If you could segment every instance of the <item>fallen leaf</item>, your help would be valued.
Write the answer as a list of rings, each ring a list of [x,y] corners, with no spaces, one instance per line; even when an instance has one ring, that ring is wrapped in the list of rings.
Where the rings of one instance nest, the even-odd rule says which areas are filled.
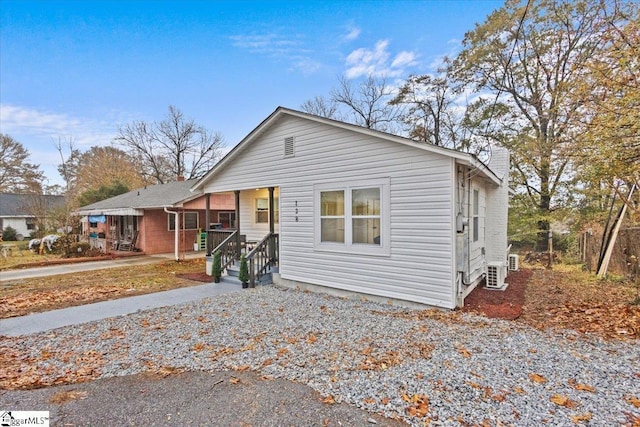
[[[63,404],[75,400],[81,399],[86,399],[87,395],[87,391],[68,390],[70,391],[63,391],[55,393],[50,399],[49,402],[55,404]]]
[[[548,382],[547,381],[547,380],[544,376],[534,373],[529,373],[528,375],[530,380],[534,382],[539,384]]]
[[[232,369],[235,371],[241,372],[246,371],[250,369],[249,365],[243,365],[239,366],[234,366]]]
[[[289,351],[288,349],[283,347],[284,348],[280,348],[277,352],[277,356],[280,357],[284,356],[285,354],[289,353]]]
[[[408,406],[406,410],[409,416],[423,418],[428,414],[429,410],[429,401],[426,395],[419,394],[414,394],[411,399],[412,405]]]
[[[569,396],[564,395],[554,394],[549,400],[557,405],[569,408],[571,408],[575,407],[575,402],[574,402],[567,397]]]
[[[576,383],[571,386],[576,390],[581,391],[585,391],[593,393],[595,393],[595,387],[585,384]]]
[[[316,342],[317,340],[316,336],[312,333],[310,333],[307,339],[307,343],[312,344]]]
[[[336,403],[334,397],[332,395],[328,395],[323,399],[322,400],[323,403],[328,404],[334,404]]]
[[[640,408],[640,399],[636,397],[632,396],[626,396],[625,399],[626,402],[632,405],[637,408]]]
[[[587,413],[579,415],[576,415],[571,417],[572,421],[576,424],[578,424],[582,422],[586,422],[591,420],[592,416],[593,415],[589,412],[587,412]]]
[[[495,394],[491,396],[493,399],[499,402],[504,402],[506,399],[506,395],[504,394]]]
[[[386,405],[390,403],[390,399],[386,397],[385,397],[383,398],[382,398],[380,402],[381,402],[382,405]]]
[[[469,358],[471,355],[471,353],[463,346],[460,346],[456,347],[457,351],[465,358]]]
[[[366,404],[372,404],[376,403],[376,400],[372,398],[366,398],[362,401]]]
[[[230,381],[231,384],[236,384],[240,383],[240,379],[235,377],[231,377],[229,381]]]
[[[202,351],[205,347],[205,344],[201,342],[198,342],[192,346],[190,350],[193,351],[198,352]]]

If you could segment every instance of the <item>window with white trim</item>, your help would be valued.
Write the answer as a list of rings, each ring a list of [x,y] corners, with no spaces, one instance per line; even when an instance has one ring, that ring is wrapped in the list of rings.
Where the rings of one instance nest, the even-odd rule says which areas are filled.
[[[323,250],[383,255],[390,254],[389,247],[390,226],[389,217],[389,178],[377,180],[357,181],[346,184],[322,184],[315,186],[316,214],[315,248]]]
[[[199,229],[199,216],[198,212],[184,212],[183,214],[179,215],[180,229],[191,230],[195,230]],[[168,230],[175,230],[175,215],[171,214],[168,214]]]
[[[344,243],[345,221],[345,203],[344,190],[320,191],[320,207],[321,231],[320,242],[331,242]]]
[[[269,198],[256,198],[255,201],[255,223],[269,223]],[[279,224],[279,207],[278,198],[274,196],[274,222]]]

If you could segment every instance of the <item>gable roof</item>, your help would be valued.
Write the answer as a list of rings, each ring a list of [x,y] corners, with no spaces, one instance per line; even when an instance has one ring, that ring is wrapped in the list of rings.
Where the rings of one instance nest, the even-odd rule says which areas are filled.
[[[75,211],[76,214],[85,215],[114,214],[112,215],[132,215],[141,216],[144,209],[156,209],[166,207],[179,206],[186,202],[194,199],[202,195],[189,190],[198,180],[193,180],[179,181],[149,186],[141,188],[91,204],[81,207]]]
[[[0,217],[29,217],[33,215],[33,213],[29,212],[30,206],[38,206],[46,210],[62,206],[64,204],[65,200],[64,196],[56,195],[24,194],[6,193],[0,193]]]
[[[212,179],[215,174],[231,164],[236,157],[284,116],[296,117],[352,131],[369,136],[382,139],[453,158],[459,162],[477,170],[489,180],[498,185],[503,181],[491,169],[472,154],[467,153],[422,142],[376,130],[291,109],[280,106],[264,120],[244,138],[206,174],[191,187],[191,191],[201,191],[205,183]]]

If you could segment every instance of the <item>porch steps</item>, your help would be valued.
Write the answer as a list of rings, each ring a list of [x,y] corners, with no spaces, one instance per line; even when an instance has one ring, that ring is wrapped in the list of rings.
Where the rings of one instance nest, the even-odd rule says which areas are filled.
[[[237,281],[237,283],[240,283],[237,278],[239,275],[239,262],[236,263],[228,267],[227,268],[227,276],[223,276],[222,279],[227,277],[231,280],[232,279]],[[272,273],[278,272],[278,267],[271,267],[268,272],[261,277],[257,284],[264,285],[272,283]]]

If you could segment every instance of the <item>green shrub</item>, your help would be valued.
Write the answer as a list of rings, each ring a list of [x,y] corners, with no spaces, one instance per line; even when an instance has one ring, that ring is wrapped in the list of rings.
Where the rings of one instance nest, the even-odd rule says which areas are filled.
[[[250,279],[249,275],[248,264],[246,258],[247,257],[243,254],[241,257],[239,270],[239,274],[238,279],[244,284],[248,283]]]
[[[4,229],[2,237],[4,241],[16,241],[17,239],[17,231],[13,228],[9,226],[8,226]]]
[[[221,255],[220,251],[216,251],[213,256],[212,275],[215,278],[220,278],[222,273],[221,262]]]

